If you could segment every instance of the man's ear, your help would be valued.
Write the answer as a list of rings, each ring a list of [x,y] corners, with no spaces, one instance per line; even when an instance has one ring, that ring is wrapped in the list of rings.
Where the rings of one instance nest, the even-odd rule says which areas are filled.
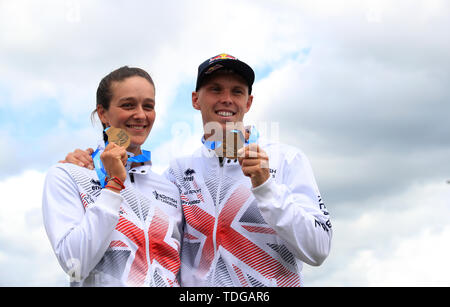
[[[102,124],[107,125],[105,126],[110,126],[109,124],[108,115],[107,117],[107,112],[102,105],[97,105],[97,113]]]
[[[192,92],[192,106],[197,110],[201,110],[200,106],[198,102],[199,94],[198,92]]]
[[[246,113],[249,111],[252,105],[253,100],[253,96],[251,95],[249,95],[246,106]]]

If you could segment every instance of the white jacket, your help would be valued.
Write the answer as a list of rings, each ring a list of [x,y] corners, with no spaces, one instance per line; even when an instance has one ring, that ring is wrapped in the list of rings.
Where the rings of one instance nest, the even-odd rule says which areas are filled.
[[[46,178],[43,196],[43,213],[45,228],[56,256],[61,266],[70,276],[71,286],[178,286],[177,276],[179,272],[180,264],[179,252],[180,248],[182,214],[177,188],[163,177],[152,172],[148,163],[132,169],[127,165],[128,175],[125,183],[126,187],[120,194],[101,188],[95,171],[69,164],[57,164],[50,169]]]
[[[238,161],[226,159],[221,164],[214,151],[203,146],[191,156],[177,159],[172,162],[165,176],[179,187],[186,222],[181,255],[182,260],[181,277],[181,286],[302,286],[301,268],[303,262],[316,266],[321,264],[329,254],[332,235],[332,231],[328,213],[323,203],[309,163],[305,155],[297,149],[288,145],[258,142],[262,149],[268,153],[271,177],[259,187],[252,189],[250,178],[244,176]]]

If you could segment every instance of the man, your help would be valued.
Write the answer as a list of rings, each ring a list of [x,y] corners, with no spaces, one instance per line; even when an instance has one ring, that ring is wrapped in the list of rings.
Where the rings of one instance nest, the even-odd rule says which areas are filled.
[[[192,95],[192,106],[201,112],[204,126],[203,145],[191,156],[175,159],[165,173],[167,178],[176,184],[179,190],[185,221],[181,255],[182,263],[180,280],[182,286],[299,286],[303,284],[301,272],[303,263],[319,266],[329,254],[332,235],[332,231],[328,213],[323,203],[308,160],[301,151],[291,146],[269,142],[259,138],[255,129],[244,128],[243,119],[253,104],[252,87],[255,76],[251,67],[234,57],[226,54],[221,54],[205,61],[199,66],[196,87]],[[236,153],[237,139],[247,144]]]
[[[303,262],[313,265],[320,265],[329,254],[332,232],[328,214],[322,202],[309,162],[300,151],[287,145],[268,143],[260,140],[241,149],[239,159],[223,157],[216,149],[218,142],[227,143],[227,130],[243,129],[244,115],[250,110],[253,100],[251,93],[254,80],[254,72],[250,66],[230,55],[222,54],[205,61],[199,66],[196,89],[192,94],[192,106],[201,112],[205,129],[202,146],[192,156],[178,159],[172,162],[165,175],[179,187],[186,223],[181,257],[182,261],[181,280],[183,286],[298,286],[302,284],[301,270]],[[255,138],[256,131],[240,131],[248,138]]]

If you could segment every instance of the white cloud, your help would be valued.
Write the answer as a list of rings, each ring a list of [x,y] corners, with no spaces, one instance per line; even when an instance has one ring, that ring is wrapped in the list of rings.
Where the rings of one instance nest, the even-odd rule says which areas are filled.
[[[2,71],[0,78],[0,109],[24,114],[42,107],[43,100],[48,114],[59,113],[58,119],[41,118],[55,126],[31,141],[16,136],[14,125],[26,126],[34,137],[39,123],[24,123],[22,118],[12,118],[0,135],[0,147],[10,149],[0,155],[0,192],[7,196],[0,220],[0,267],[8,279],[1,278],[0,284],[29,285],[66,284],[39,223],[40,191],[44,174],[31,171],[18,175],[17,169],[45,169],[75,148],[94,147],[98,129],[91,127],[88,117],[95,104],[95,92],[100,78],[121,65],[141,66],[155,78],[158,116],[152,135],[172,129],[171,138],[152,150],[155,159],[154,170],[159,173],[166,169],[170,159],[199,147],[197,128],[192,132],[184,122],[168,128],[169,117],[182,103],[190,106],[190,93],[180,96],[179,86],[194,85],[197,67],[200,62],[220,52],[228,52],[246,61],[256,69],[270,73],[254,85],[255,101],[247,117],[248,123],[280,123],[280,140],[300,146],[310,158],[322,193],[331,213],[335,232],[332,254],[321,268],[305,268],[305,279],[315,285],[397,285],[406,283],[410,285],[446,284],[447,264],[439,270],[437,261],[429,262],[428,254],[448,256],[448,249],[438,246],[443,239],[448,241],[449,229],[438,216],[446,216],[448,209],[442,176],[449,171],[447,160],[449,149],[443,140],[448,139],[448,91],[450,42],[447,38],[449,3],[444,0],[396,1],[376,0],[336,2],[332,0],[304,1],[291,0],[229,1],[225,6],[219,1],[200,0],[167,2],[132,1],[112,4],[108,1],[0,1],[0,64]],[[306,58],[300,51],[310,47],[311,51]],[[27,183],[27,194],[20,189]],[[419,181],[427,184],[411,186]]]
[[[68,286],[68,279],[59,265],[54,255],[43,225],[41,209],[42,193],[45,174],[34,171],[27,171],[22,174],[0,181],[0,193],[3,199],[2,213],[0,217],[0,269],[1,273],[0,285],[5,286]]]
[[[450,213],[450,186],[442,180],[435,182],[423,182],[415,184],[407,190],[390,197],[381,197],[356,204],[364,210],[362,214],[348,214],[338,217],[332,217],[334,232],[331,255],[320,268],[305,266],[305,278],[309,286],[450,286],[450,267],[445,263],[450,255],[450,249],[447,243],[450,239],[450,227],[446,218]]]

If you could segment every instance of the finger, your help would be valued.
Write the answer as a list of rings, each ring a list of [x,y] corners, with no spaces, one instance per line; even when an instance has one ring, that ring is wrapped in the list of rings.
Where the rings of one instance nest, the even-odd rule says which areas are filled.
[[[112,150],[113,149],[117,146],[115,143],[110,143],[104,148],[106,149],[102,152],[107,152]]]
[[[87,148],[86,151],[89,155],[90,156],[93,154],[94,150],[93,148]]]
[[[245,176],[250,177],[255,176],[259,171],[260,173],[260,169],[258,165],[250,165],[242,168],[242,171]]]
[[[256,159],[246,158],[247,159],[243,159],[242,162],[241,166],[244,167],[248,167],[258,165],[260,163],[259,160],[260,159]]]
[[[260,148],[258,145],[259,144],[252,143],[247,146],[247,147],[249,150],[259,152]]]
[[[114,144],[114,145],[110,147],[109,153],[113,155],[116,159],[120,160],[124,166],[126,165],[128,158],[127,152],[126,151],[123,147],[116,144]]]
[[[91,157],[86,155],[86,152],[84,151],[81,152],[83,153],[78,153],[73,155],[74,160],[75,159],[78,164],[82,163],[84,167],[86,167],[91,164],[93,163],[93,161]]]
[[[264,156],[261,156],[261,153],[258,153],[259,157],[257,158],[242,158],[242,160],[240,162],[241,167],[251,167],[256,166],[260,168],[269,168],[269,162],[268,157]]]
[[[249,158],[255,158],[259,157],[259,153],[262,152],[266,153],[256,144],[250,144],[245,147],[240,149],[240,151],[238,151],[238,156],[241,156]]]
[[[238,157],[247,158],[252,157],[256,157],[256,153],[251,150],[248,146],[245,146],[237,151],[237,153]]]
[[[249,151],[244,154],[246,155],[240,158],[243,160],[255,160],[259,159],[264,160],[268,160],[268,157],[266,153],[264,152],[259,152]]]
[[[85,167],[85,163],[77,154],[73,153],[69,153],[66,157],[64,161],[64,163],[69,163],[81,166],[81,167]]]
[[[124,149],[122,154],[121,157],[122,162],[124,166],[127,164],[128,156],[126,150]]]

